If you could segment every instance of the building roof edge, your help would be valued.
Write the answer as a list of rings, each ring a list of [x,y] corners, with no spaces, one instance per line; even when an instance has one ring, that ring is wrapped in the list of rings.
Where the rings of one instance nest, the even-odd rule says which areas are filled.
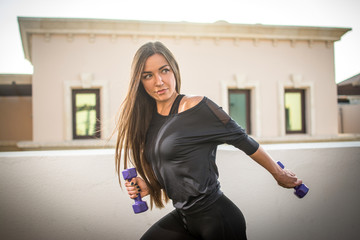
[[[19,16],[18,21],[24,55],[31,63],[31,34],[86,34],[148,36],[189,37],[202,38],[200,37],[226,38],[243,39],[241,38],[254,39],[297,40],[326,41],[334,42],[340,40],[345,33],[351,30],[351,28],[327,27],[286,26],[274,25],[252,24],[236,24],[220,21],[213,23],[175,22],[128,20],[96,19],[72,18],[53,18],[23,17]]]

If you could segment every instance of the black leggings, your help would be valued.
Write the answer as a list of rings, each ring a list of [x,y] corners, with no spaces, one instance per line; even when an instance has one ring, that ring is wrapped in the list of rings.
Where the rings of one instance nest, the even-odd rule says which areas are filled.
[[[143,240],[166,239],[173,240],[177,239],[182,240],[196,240],[194,239],[219,240],[223,239],[230,240],[234,239],[241,240],[246,240],[246,226],[244,216],[238,207],[224,195],[213,204],[203,211],[193,214],[184,214],[177,210],[174,210],[155,223],[141,238]]]

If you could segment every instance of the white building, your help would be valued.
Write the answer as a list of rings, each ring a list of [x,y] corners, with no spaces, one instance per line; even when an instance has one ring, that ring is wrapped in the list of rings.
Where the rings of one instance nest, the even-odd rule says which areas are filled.
[[[77,140],[86,138],[109,139],[114,128],[115,116],[126,93],[129,79],[130,65],[134,54],[141,45],[149,41],[161,41],[173,52],[179,63],[182,76],[182,93],[207,96],[220,105],[252,135],[260,141],[312,141],[336,138],[338,134],[337,101],[334,67],[334,42],[339,40],[350,28],[338,28],[231,24],[223,21],[209,24],[181,22],[158,22],[113,20],[38,18],[20,17],[18,20],[25,57],[34,65],[34,72],[32,78],[32,138],[18,144],[21,148],[86,146],[93,144],[105,144],[97,141],[85,140]],[[94,129],[101,129],[100,134],[96,135]],[[100,120],[96,126],[96,117]],[[0,98],[0,106],[4,107]],[[78,97],[77,107],[75,101]]]

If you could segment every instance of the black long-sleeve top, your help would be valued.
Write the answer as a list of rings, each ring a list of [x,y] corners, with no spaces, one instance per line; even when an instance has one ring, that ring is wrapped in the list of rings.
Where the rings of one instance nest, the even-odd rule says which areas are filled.
[[[181,210],[191,212],[196,212],[207,207],[218,199],[222,194],[220,190],[220,184],[218,180],[218,170],[215,162],[217,146],[224,143],[230,144],[238,148],[243,151],[248,155],[255,153],[259,146],[257,142],[247,135],[244,129],[239,126],[233,119],[218,106],[208,98],[204,97],[196,106],[180,113],[176,112],[167,116],[160,115],[155,110],[147,135],[145,151],[147,160],[151,165],[156,176],[159,182],[173,202],[174,207]],[[177,103],[180,102],[182,95],[178,95]]]

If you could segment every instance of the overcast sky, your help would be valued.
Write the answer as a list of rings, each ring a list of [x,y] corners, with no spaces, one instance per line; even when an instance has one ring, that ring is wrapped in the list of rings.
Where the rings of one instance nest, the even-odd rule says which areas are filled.
[[[335,69],[336,83],[360,73],[360,0],[273,0],[180,0],[176,1],[166,0],[0,0],[0,27],[1,31],[0,44],[0,73],[32,73],[32,65],[25,59],[20,39],[17,16],[35,17],[93,18],[131,20],[180,21],[213,23],[220,20],[224,20],[230,23],[278,25],[340,27],[353,28],[341,40],[335,43]]]

